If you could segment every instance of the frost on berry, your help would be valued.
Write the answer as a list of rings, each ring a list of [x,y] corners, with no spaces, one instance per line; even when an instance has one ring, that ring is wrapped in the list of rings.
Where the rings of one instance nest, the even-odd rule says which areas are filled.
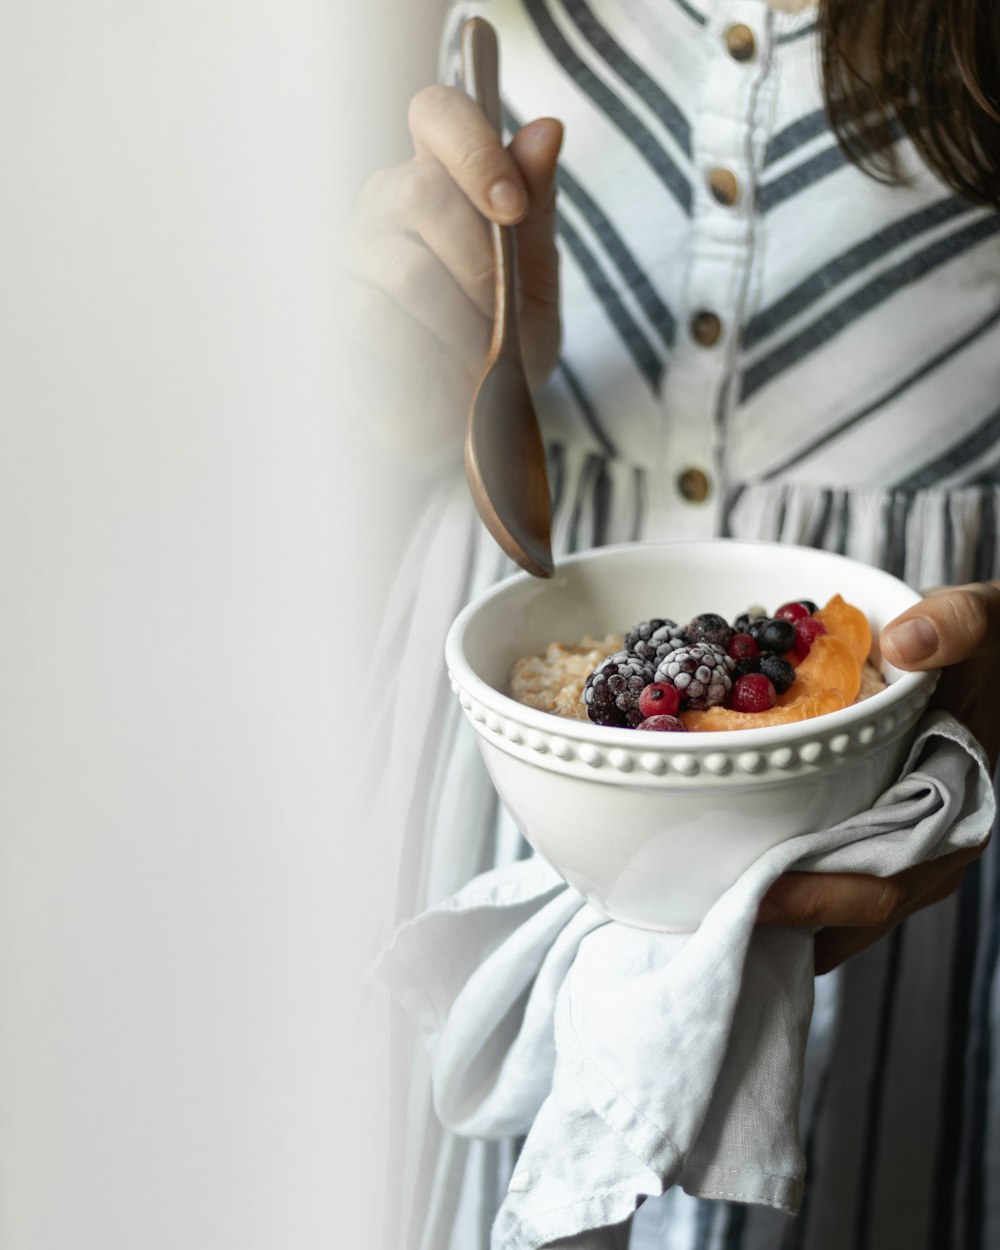
[[[721,647],[710,643],[695,643],[672,652],[656,668],[655,681],[674,685],[680,694],[682,708],[701,710],[724,703],[732,684],[730,676],[734,662]]]

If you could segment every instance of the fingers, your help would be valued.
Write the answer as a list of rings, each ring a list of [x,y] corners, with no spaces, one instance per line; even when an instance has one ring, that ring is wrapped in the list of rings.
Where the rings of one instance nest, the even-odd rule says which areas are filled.
[[[361,249],[356,255],[352,268],[354,277],[364,284],[388,295],[412,321],[427,330],[457,360],[481,365],[488,344],[489,322],[482,312],[473,304],[449,272],[423,244],[402,233],[397,233]],[[368,338],[377,343],[380,330],[377,325],[365,331]]]
[[[895,916],[903,901],[903,888],[897,878],[882,878],[856,873],[824,873],[790,872],[779,878],[764,896],[758,915],[760,923],[782,926],[868,926],[886,924]]]
[[[424,161],[412,161],[400,169],[389,190],[372,209],[373,230],[383,238],[387,234],[402,231],[419,237],[485,318],[491,317],[494,299],[492,254],[488,224],[456,185],[443,165]]]
[[[898,921],[891,921],[878,926],[856,927],[830,927],[822,929],[816,934],[814,942],[814,970],[816,975],[823,975],[832,970],[847,959],[874,944],[894,928]],[[941,901],[955,892],[960,886],[965,870],[964,864],[946,875],[920,901],[921,908]]]
[[[524,126],[510,143],[510,152],[522,173],[529,196],[529,211],[517,230],[522,300],[555,308],[558,304],[558,257],[555,240],[557,172],[558,158],[563,138],[563,127],[557,120],[540,119]]]
[[[974,655],[988,645],[1000,641],[1000,586],[995,583],[982,583],[953,588],[946,588],[929,596],[893,620],[883,629],[880,640],[882,653],[889,662],[903,669],[920,670],[953,665]]]
[[[760,923],[789,927],[810,926],[885,928],[892,926],[912,911],[950,893],[955,886],[951,882],[964,871],[965,865],[982,853],[982,846],[957,851],[916,865],[891,877],[882,878],[866,874],[790,872],[779,878],[765,894],[758,916]]]
[[[468,198],[485,217],[500,224],[514,224],[525,215],[529,207],[528,194],[520,168],[484,115],[469,97],[457,89],[435,86],[419,92],[410,103],[409,122],[418,161],[435,161],[441,164]]]

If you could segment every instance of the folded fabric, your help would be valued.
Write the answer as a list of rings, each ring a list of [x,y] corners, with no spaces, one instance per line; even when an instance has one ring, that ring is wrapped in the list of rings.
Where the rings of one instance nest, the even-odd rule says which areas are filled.
[[[485,1139],[525,1134],[527,1139],[493,1229],[492,1250],[614,1246],[611,1228],[630,1217],[642,1195],[659,1195],[675,1183],[697,1196],[771,1205],[794,1214],[804,1184],[804,1159],[797,1129],[803,1062],[813,996],[812,932],[755,925],[759,901],[772,882],[787,870],[864,872],[882,876],[987,839],[994,815],[993,786],[980,748],[954,719],[937,712],[925,718],[900,778],[869,810],[832,828],[784,842],[760,857],[718,901],[694,934],[661,934],[610,922],[590,906],[538,857],[480,876],[459,894],[402,928],[381,960],[380,973],[432,1038],[435,1106],[443,1122],[458,1133]]]

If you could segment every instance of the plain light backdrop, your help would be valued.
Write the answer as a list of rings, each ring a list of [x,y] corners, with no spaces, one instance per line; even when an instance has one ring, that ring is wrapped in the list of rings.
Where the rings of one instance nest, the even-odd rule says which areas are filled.
[[[365,430],[364,406],[337,372],[337,225],[368,168],[405,157],[404,101],[430,75],[439,2],[310,0],[8,0],[0,14],[0,906],[0,1247],[12,1250],[292,1250],[365,1245],[381,1182],[354,1089],[352,1021],[365,954],[365,893],[380,870],[362,843],[355,753],[368,699],[391,696],[358,673],[405,535],[428,484],[423,468],[382,455]]]

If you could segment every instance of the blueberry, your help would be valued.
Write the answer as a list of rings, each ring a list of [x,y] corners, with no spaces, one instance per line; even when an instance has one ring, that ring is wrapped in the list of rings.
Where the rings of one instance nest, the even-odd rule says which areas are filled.
[[[784,694],[793,684],[796,676],[794,667],[786,660],[777,655],[768,655],[759,660],[759,671],[771,681],[778,695]]]
[[[793,648],[796,638],[795,628],[790,622],[782,620],[768,620],[763,625],[758,635],[751,634],[758,643],[761,650],[777,655],[783,655]]]

